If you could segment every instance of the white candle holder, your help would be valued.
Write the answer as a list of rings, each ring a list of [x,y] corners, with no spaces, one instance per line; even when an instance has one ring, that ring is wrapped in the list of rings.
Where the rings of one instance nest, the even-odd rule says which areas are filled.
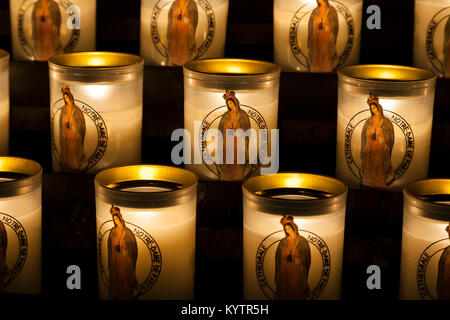
[[[40,294],[42,289],[42,260],[41,255],[42,239],[41,235],[42,227],[41,191],[42,169],[38,163],[31,160],[11,157],[0,157],[0,292],[24,294]]]
[[[271,135],[271,129],[277,129],[279,83],[280,69],[276,64],[261,61],[234,59],[207,59],[194,61],[184,65],[184,125],[189,135],[184,137],[184,162],[187,168],[195,172],[202,180],[215,180],[242,181],[250,175],[259,174],[262,168],[277,168],[271,173],[275,173],[278,169],[275,157],[278,150],[278,138]],[[233,134],[236,138],[233,143]]]
[[[407,182],[427,178],[433,116],[434,94],[436,78],[431,71],[409,67],[382,65],[361,65],[341,68],[338,73],[338,103],[336,169],[337,177],[345,182],[351,187],[355,188],[363,186],[377,189],[399,191]]]
[[[319,175],[295,173],[280,173],[280,174],[252,177],[243,183],[244,236],[244,299],[251,300],[272,299],[289,300],[340,299],[347,187],[341,182],[335,179]]]
[[[298,72],[334,72],[341,66],[358,64],[359,60],[361,33],[361,25],[363,0],[274,0],[274,58],[276,63],[280,65],[283,71]]]
[[[407,184],[404,189],[404,205],[400,286],[400,300],[450,300],[450,190],[450,179],[428,179]]]
[[[54,56],[49,60],[50,78],[50,102],[52,141],[53,171],[95,173],[104,168],[122,165],[139,164],[141,159],[142,111],[143,89],[143,59],[134,55],[120,53],[98,52],[84,52]]]
[[[4,156],[8,155],[9,149],[9,123],[10,113],[9,90],[9,53],[5,51],[0,49],[0,125],[0,156]]]
[[[228,9],[228,0],[141,0],[141,30],[140,35],[141,55],[145,60],[145,64],[159,66],[181,66],[194,59],[215,58],[224,56]]]
[[[180,299],[193,299],[194,287],[197,177],[189,171],[171,167],[146,165],[120,167],[104,170],[95,176],[99,286],[99,295],[101,299],[163,299],[167,300]]]
[[[450,77],[450,22],[449,18],[450,12],[450,0],[415,0],[414,35],[413,62],[415,66],[434,71],[438,76]]]
[[[96,0],[10,0],[10,11],[13,57],[16,60],[20,60],[45,61],[54,55],[64,53],[95,50],[96,44]]]

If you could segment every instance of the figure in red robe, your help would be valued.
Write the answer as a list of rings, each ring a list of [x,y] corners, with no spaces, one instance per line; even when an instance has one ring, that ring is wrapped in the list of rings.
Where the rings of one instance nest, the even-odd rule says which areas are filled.
[[[59,127],[61,155],[60,163],[62,172],[79,172],[83,170],[85,158],[84,151],[84,143],[86,132],[86,125],[83,113],[79,107],[75,103],[74,98],[68,86],[62,86],[61,91],[65,104],[61,112]]]
[[[136,239],[132,231],[126,227],[125,222],[122,217],[119,207],[112,205],[110,212],[114,222],[114,226],[111,230],[108,239],[108,264],[110,283],[110,299],[115,300],[130,300],[136,298],[139,294],[137,278],[136,277],[136,263],[138,255],[138,251]]]
[[[178,66],[182,66],[189,61],[195,58],[197,53],[196,50],[195,35],[198,22],[198,11],[196,3],[192,0],[175,0],[170,7],[168,15],[168,27],[167,31],[168,51],[168,56],[169,64]]]
[[[310,72],[332,72],[335,68],[337,59],[336,46],[336,41],[339,29],[338,15],[336,9],[331,6],[327,0],[317,0],[317,7],[312,12],[309,20],[308,29],[308,43],[310,66]]]
[[[279,242],[276,252],[275,271],[276,295],[276,299],[281,300],[304,300],[311,299],[311,293],[308,280],[311,261],[311,254],[309,245],[307,240],[299,234],[298,226],[296,225],[292,216],[283,216],[280,222],[283,226],[284,231],[286,236]]]
[[[391,158],[394,141],[394,129],[391,121],[383,115],[383,108],[379,102],[379,98],[370,94],[367,103],[370,109],[371,116],[366,120],[361,133],[361,168],[360,173],[362,180],[362,185],[379,189],[386,189],[392,181],[392,171]]]
[[[60,37],[61,17],[60,10],[58,4],[53,0],[39,0],[33,5],[32,20],[32,28],[34,44],[34,48],[37,60],[45,61],[60,51],[61,45]]]

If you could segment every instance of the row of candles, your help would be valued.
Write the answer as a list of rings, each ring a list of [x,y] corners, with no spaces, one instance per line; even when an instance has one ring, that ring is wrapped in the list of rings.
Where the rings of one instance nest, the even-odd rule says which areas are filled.
[[[357,64],[359,60],[363,4],[363,0],[275,0],[273,9],[274,21],[274,60],[286,71],[332,72],[343,66]],[[141,21],[140,28],[141,55],[145,60],[145,64],[160,66],[181,66],[194,59],[218,58],[224,55],[229,0],[141,0]],[[96,8],[96,0],[10,0],[11,27],[14,59],[21,60],[46,60],[55,54],[95,50]],[[450,76],[450,50],[448,44],[450,40],[450,24],[449,20],[450,0],[415,0],[414,55],[414,66],[429,69],[440,75]]]
[[[161,166],[139,165],[142,122],[142,57],[120,53],[86,52],[57,55],[49,59],[53,171],[95,173],[99,293],[101,299],[193,299],[197,179],[243,181],[244,233],[244,299],[339,299],[340,295],[346,196],[348,187],[367,187],[384,190],[404,190],[405,198],[402,260],[401,299],[448,299],[450,210],[448,203],[450,180],[424,180],[427,176],[436,76],[429,70],[400,66],[360,65],[341,68],[338,73],[337,177],[342,180],[309,174],[286,173],[259,175],[268,167],[260,153],[251,161],[252,142],[258,151],[264,146],[273,156],[278,150],[275,130],[265,136],[258,133],[277,128],[278,95],[280,67],[270,62],[233,59],[212,59],[192,61],[184,66],[185,102],[184,160],[188,170]],[[41,167],[32,160],[5,157],[0,160],[3,181],[0,185],[1,238],[0,270],[2,289],[9,292],[36,293],[40,290],[41,216]],[[242,129],[245,153],[241,163],[236,163],[239,152],[239,136],[233,133]],[[186,161],[188,153],[200,155],[200,163]],[[3,52],[2,65],[7,64],[8,54]]]
[[[100,299],[126,300],[131,299],[194,299],[197,178],[191,171],[174,167],[150,165],[136,165],[111,168],[99,172],[94,178],[96,206],[98,282]],[[341,291],[347,187],[339,180],[325,176],[300,173],[280,173],[253,177],[243,181],[243,295],[246,300],[264,299],[293,300],[339,299]],[[450,234],[449,215],[450,179],[428,179],[407,184],[404,189],[404,206],[400,290],[400,299],[450,299]],[[41,233],[42,229],[41,190],[42,170],[40,165],[32,160],[10,157],[0,157],[0,173],[2,180],[0,187],[0,292],[28,294],[39,294],[42,288]]]
[[[278,103],[280,67],[271,62],[237,59],[206,59],[192,61],[184,66],[184,127],[178,137],[182,141],[172,152],[172,161],[176,164],[183,163],[203,180],[241,181],[252,175],[278,172]],[[338,73],[337,139],[336,166],[337,176],[351,187],[362,186],[399,191],[406,183],[427,177],[432,127],[436,77],[431,71],[412,67],[385,65],[356,65],[341,68]],[[143,107],[143,58],[131,54],[104,52],[84,52],[56,55],[49,60],[50,86],[50,116],[53,171],[95,173],[106,168],[140,163]],[[0,51],[2,114],[5,131],[0,146],[3,155],[7,155],[9,111],[8,52]],[[177,139],[176,129],[171,139]]]

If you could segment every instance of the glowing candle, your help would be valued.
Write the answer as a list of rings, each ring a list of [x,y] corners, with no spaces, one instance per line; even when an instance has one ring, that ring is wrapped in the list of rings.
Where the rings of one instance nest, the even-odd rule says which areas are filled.
[[[12,38],[13,56],[15,60],[32,60],[45,61],[56,54],[74,52],[95,50],[96,44],[96,0],[10,0],[11,28]]]
[[[224,57],[228,9],[228,0],[141,0],[141,30],[140,34],[141,52],[146,64],[159,66],[180,66],[193,59]]]
[[[250,300],[271,299],[287,300],[332,299],[340,299],[345,216],[347,188],[343,183],[335,179],[317,175],[294,173],[280,173],[280,174],[260,176],[247,179],[243,184],[244,232],[244,299]]]
[[[262,168],[276,166],[274,158],[277,145],[277,139],[271,139],[271,129],[277,129],[279,83],[280,69],[276,64],[261,61],[230,59],[208,59],[199,61],[192,61],[184,66],[184,126],[190,136],[184,138],[184,149],[191,153],[184,159],[187,168],[195,172],[200,179],[213,180],[242,181],[250,175],[259,173]],[[256,153],[265,150],[272,159],[266,161]],[[227,139],[234,133],[237,137],[233,148],[232,141],[227,144]],[[246,138],[236,129],[242,129],[241,133],[251,133]],[[263,132],[267,133],[266,139],[262,136]],[[243,143],[247,138],[248,144]],[[242,160],[238,158],[241,154]]]
[[[143,61],[139,56],[119,53],[97,52],[87,52],[59,55],[49,60],[50,74],[51,117],[53,166],[53,171],[80,172],[94,173],[102,169],[114,166],[136,164],[140,163],[141,155],[142,109],[143,89]]]
[[[283,71],[291,71],[332,72],[345,65],[353,65],[358,63],[361,37],[362,0],[274,0],[274,58],[276,63],[280,65]]]
[[[413,60],[415,66],[434,71],[437,75],[450,77],[450,24],[449,20],[450,10],[450,0],[415,0],[414,33],[414,51]]]
[[[9,157],[0,157],[0,292],[27,294],[38,294],[42,291],[41,252],[41,232],[42,228],[41,207],[41,190],[42,170],[39,164],[31,160]]]
[[[9,114],[10,110],[9,95],[9,53],[5,51],[0,49],[0,125],[0,156],[3,155],[3,156],[8,155],[9,147]]]
[[[450,300],[450,183],[450,179],[429,179],[410,183],[404,187],[404,207],[401,264],[400,289],[400,299],[407,300]]]
[[[338,178],[344,181],[351,187],[365,186],[378,189],[401,190],[404,184],[409,182],[427,177],[432,126],[435,82],[436,78],[432,72],[422,69],[398,66],[376,65],[343,67],[338,73],[339,88],[338,97],[336,171]]]
[[[99,274],[99,294],[101,299],[193,299],[194,287],[196,206],[197,184],[197,177],[189,171],[171,167],[143,165],[121,167],[105,170],[97,174],[95,179],[97,227],[98,268]]]

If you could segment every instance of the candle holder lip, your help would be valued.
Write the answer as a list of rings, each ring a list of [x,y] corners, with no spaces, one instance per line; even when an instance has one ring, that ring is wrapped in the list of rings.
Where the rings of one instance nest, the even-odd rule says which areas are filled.
[[[43,171],[40,164],[33,160],[17,157],[0,157],[0,178],[3,172],[5,181],[0,181],[0,197],[6,197],[20,195],[28,193],[32,191],[41,185]]]
[[[122,166],[103,170],[96,174],[94,181],[96,192],[96,196],[100,197],[103,201],[129,207],[146,208],[154,208],[165,207],[183,204],[194,199],[196,195],[198,180],[197,176],[193,173],[184,169],[174,167],[158,165],[149,165],[143,164],[141,165]],[[141,188],[143,187],[156,187],[162,189],[157,191],[146,191],[126,190],[133,188]]]
[[[144,59],[141,57],[133,54],[117,52],[97,51],[87,51],[85,52],[80,52],[59,54],[52,57],[48,60],[50,69],[57,69],[61,68],[73,70],[80,70],[113,71],[119,72],[123,70],[123,71],[128,73],[130,68],[136,67],[142,69],[144,66]]]
[[[246,204],[257,210],[277,214],[286,210],[290,212],[300,211],[298,215],[307,216],[321,215],[335,212],[344,207],[348,189],[345,183],[337,179],[323,175],[304,173],[287,172],[268,175],[251,177],[244,181],[242,186],[244,198],[249,200]],[[311,199],[297,199],[275,198],[263,191],[281,189],[282,193],[281,195],[288,196],[292,195],[297,196],[308,197]],[[294,192],[288,192],[290,188]]]
[[[348,78],[369,83],[405,83],[409,84],[418,83],[422,83],[426,86],[432,86],[438,77],[434,73],[428,70],[420,68],[407,66],[395,65],[371,64],[367,64],[365,65],[357,65],[341,67],[338,71],[338,76],[341,77],[349,77]]]
[[[281,69],[279,65],[275,63],[259,60],[231,58],[214,58],[208,59],[192,60],[183,66],[184,74],[189,77],[194,78],[196,74],[201,75],[224,77],[241,77],[270,76],[275,78],[280,76]],[[266,77],[263,81],[267,81]]]
[[[405,205],[406,203],[419,209],[411,212],[421,217],[444,221],[450,221],[450,179],[442,179],[436,178],[434,179],[428,179],[420,180],[409,183],[404,186],[403,190]],[[444,199],[438,199],[443,196],[448,196]],[[447,203],[441,203],[439,202],[449,202]]]

